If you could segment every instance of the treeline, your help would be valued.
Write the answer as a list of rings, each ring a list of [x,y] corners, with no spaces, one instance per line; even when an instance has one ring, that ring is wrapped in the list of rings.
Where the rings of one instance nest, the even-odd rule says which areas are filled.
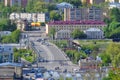
[[[2,37],[1,40],[2,43],[19,43],[20,31],[21,30],[16,30],[12,32],[11,35],[5,36]]]

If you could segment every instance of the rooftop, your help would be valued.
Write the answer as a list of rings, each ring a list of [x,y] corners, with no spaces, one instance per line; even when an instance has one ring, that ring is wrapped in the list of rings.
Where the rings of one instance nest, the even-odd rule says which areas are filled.
[[[52,25],[78,25],[76,24],[81,25],[106,25],[103,21],[99,21],[91,20],[82,20],[80,21],[52,21],[47,24]]]
[[[18,63],[17,63],[5,62],[7,63],[2,63],[1,62],[0,67],[7,66],[13,66],[18,67],[22,67],[22,64]]]

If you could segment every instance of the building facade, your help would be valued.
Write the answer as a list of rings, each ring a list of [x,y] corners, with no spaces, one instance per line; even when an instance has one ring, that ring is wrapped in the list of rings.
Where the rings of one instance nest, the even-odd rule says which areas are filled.
[[[45,22],[46,20],[46,16],[45,18],[46,14],[44,13],[11,13],[9,19],[12,20],[17,20],[15,19],[19,20],[17,19],[27,20],[29,23],[29,21],[36,22]]]
[[[96,20],[103,21],[103,10],[101,8],[95,7],[91,6],[93,7],[87,8],[64,8],[64,21],[74,21],[77,20],[75,21],[84,20]]]
[[[101,30],[97,28],[90,28],[84,31],[87,36],[88,39],[103,39],[104,37],[104,32]]]
[[[8,46],[3,44],[3,46],[1,43],[0,48],[0,62],[3,62],[1,63],[6,62],[13,62],[13,47],[12,46]]]
[[[28,1],[26,0],[4,0],[4,5],[7,6],[12,6],[16,5],[19,6],[26,7]]]
[[[68,38],[69,38],[72,31],[76,29],[78,29],[82,31],[84,31],[90,28],[94,28],[103,29],[106,25],[104,22],[100,21],[94,21],[88,20],[90,21],[84,20],[82,21],[56,21],[50,22],[47,24],[46,25],[46,34],[48,34],[50,32],[51,28],[54,28],[57,34],[58,32],[59,34],[59,31],[64,33],[60,33],[60,35],[63,34],[63,35],[66,34],[67,35],[66,38]],[[65,30],[69,30],[69,33],[69,34],[64,32],[63,31]],[[60,38],[62,37],[58,36],[56,37],[60,37]],[[66,37],[63,37],[61,38],[65,38]]]

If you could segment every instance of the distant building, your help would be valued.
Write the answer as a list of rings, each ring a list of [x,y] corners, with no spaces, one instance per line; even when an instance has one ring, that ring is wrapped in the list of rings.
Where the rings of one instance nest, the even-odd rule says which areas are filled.
[[[109,3],[109,9],[115,8],[119,8],[120,10],[120,3],[115,3],[117,2],[113,3]]]
[[[57,32],[56,31],[55,38],[58,39],[70,39],[71,37],[71,31],[69,30],[61,30]]]
[[[44,13],[11,13],[10,16],[10,20],[17,20],[15,19],[19,20],[17,19],[27,20],[29,23],[29,21],[36,22],[45,22],[46,20],[46,14]]]
[[[87,36],[88,39],[103,39],[104,37],[104,32],[101,30],[97,28],[90,28],[84,31]]]
[[[3,62],[1,63],[6,62],[13,62],[13,47],[11,46],[9,46],[2,44],[0,46],[0,62]]]
[[[4,5],[7,6],[12,6],[16,5],[19,6],[26,7],[28,1],[26,0],[4,0]]]
[[[62,38],[61,36],[64,35],[63,39],[64,38],[69,38],[72,31],[76,29],[78,29],[82,31],[84,31],[90,28],[94,28],[103,29],[106,25],[104,22],[100,21],[85,20],[80,20],[82,21],[56,21],[50,22],[47,24],[46,25],[46,34],[48,34],[52,27],[53,28],[54,28],[56,32],[57,38],[59,37]]]
[[[22,64],[18,63],[13,63],[8,62],[4,63],[1,63],[0,66],[0,80],[22,80]]]
[[[71,4],[66,2],[61,2],[63,3],[57,4],[57,8],[60,9],[64,10],[62,9],[66,8],[73,8],[73,4],[72,6]]]
[[[104,0],[81,0],[82,3],[91,4],[97,4],[104,3],[106,1]]]
[[[16,5],[21,6],[21,0],[4,0],[4,5],[7,6],[11,6]]]
[[[95,70],[100,69],[100,67],[101,61],[92,59],[92,58],[89,57],[85,59],[80,59],[78,63],[80,67],[81,70],[92,70],[97,69]]]
[[[116,3],[114,2],[119,2],[120,4],[120,0],[105,0],[105,2]]]
[[[92,6],[93,7],[87,8],[64,8],[64,21],[74,21],[77,20],[75,21],[84,20],[96,20],[103,21],[103,10],[100,8]]]
[[[11,35],[11,32],[9,31],[0,31],[0,36],[6,36]]]

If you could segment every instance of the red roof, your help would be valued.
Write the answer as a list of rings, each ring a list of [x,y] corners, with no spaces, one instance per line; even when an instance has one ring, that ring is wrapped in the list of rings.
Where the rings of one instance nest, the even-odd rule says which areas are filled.
[[[82,24],[87,25],[106,25],[103,21],[99,21],[89,20],[82,20],[80,21],[52,21],[47,24],[52,25],[78,25],[76,24],[81,25],[79,24],[84,25]]]

